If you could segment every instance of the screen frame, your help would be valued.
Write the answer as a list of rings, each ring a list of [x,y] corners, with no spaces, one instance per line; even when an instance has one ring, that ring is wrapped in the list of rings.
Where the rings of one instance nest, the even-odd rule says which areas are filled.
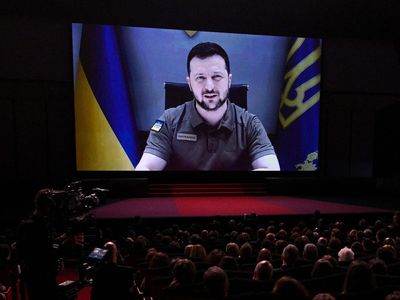
[[[320,86],[318,148],[318,166],[316,171],[285,171],[283,170],[277,171],[173,171],[166,170],[160,171],[112,171],[108,170],[100,171],[86,171],[77,169],[76,149],[76,125],[75,106],[73,119],[74,131],[73,137],[74,141],[74,166],[72,174],[72,178],[89,179],[96,179],[100,180],[109,178],[125,180],[130,179],[143,179],[149,182],[160,183],[190,183],[197,182],[240,183],[264,182],[269,179],[273,180],[283,178],[318,178],[322,177],[325,164],[324,160],[325,154],[324,142],[325,123],[323,117],[323,113],[325,105],[324,78],[324,38],[320,36],[313,36],[301,34],[301,37],[321,39],[321,48],[320,67],[321,73]],[[162,26],[150,23],[120,22],[106,22],[97,20],[89,22],[81,20],[73,20],[70,24],[70,39],[72,42],[72,26],[77,23],[84,24],[91,24],[121,26],[140,27],[160,29],[185,30],[168,24]],[[238,31],[227,28],[211,28],[207,26],[198,26],[199,30],[215,32],[243,34],[261,35],[291,37],[300,36],[298,32],[294,34],[289,32],[286,34],[280,31],[256,30],[247,29]],[[71,73],[74,74],[73,67],[73,50],[71,44]],[[74,107],[74,80],[72,80],[72,104]]]

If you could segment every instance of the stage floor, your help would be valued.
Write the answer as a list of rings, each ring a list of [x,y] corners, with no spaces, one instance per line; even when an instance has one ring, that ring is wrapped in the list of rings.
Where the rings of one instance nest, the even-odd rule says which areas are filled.
[[[311,199],[298,197],[284,196],[262,196],[243,195],[239,196],[210,196],[204,197],[196,196],[186,197],[182,196],[178,197],[167,197],[133,198],[121,199],[112,203],[95,208],[92,212],[97,219],[114,219],[140,217],[145,218],[180,217],[197,217],[220,216],[237,216],[254,213],[258,215],[304,215],[313,214],[317,209],[323,214],[342,214],[387,213],[391,211],[387,209],[352,204],[340,203],[332,201]]]

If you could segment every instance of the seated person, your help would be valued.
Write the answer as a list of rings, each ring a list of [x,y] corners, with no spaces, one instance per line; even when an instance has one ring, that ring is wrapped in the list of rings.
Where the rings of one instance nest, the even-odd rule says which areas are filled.
[[[228,55],[222,47],[214,43],[207,42],[198,44],[190,51],[187,61],[187,81],[195,99],[185,103],[175,108],[168,109],[155,123],[151,129],[143,155],[135,170],[164,170],[168,165],[169,169],[186,170],[280,170],[279,163],[273,147],[261,122],[256,116],[231,102],[228,98],[232,77]]]
[[[356,261],[352,261],[347,270],[346,276],[344,282],[342,290],[342,294],[359,294],[365,296],[372,296],[376,287],[376,282],[375,277],[371,270],[366,262],[358,260],[354,260]],[[375,299],[374,297],[369,299]]]
[[[275,294],[279,295],[284,299],[309,299],[308,291],[306,289],[303,284],[294,278],[288,277],[289,276],[285,276],[281,278],[276,282],[272,291]]]
[[[328,276],[334,273],[334,268],[331,263],[331,262],[326,259],[320,258],[322,259],[319,259],[314,263],[313,268],[311,272],[311,278]]]
[[[299,259],[299,252],[296,246],[292,244],[288,244],[284,249],[281,256],[282,263],[280,268],[284,270],[288,268],[294,267],[296,266]]]
[[[254,270],[253,279],[255,281],[263,282],[265,285],[265,289],[272,289],[273,279],[273,268],[270,262],[266,260],[265,260],[258,262]]]
[[[219,299],[223,299],[227,297],[229,289],[229,280],[227,275],[225,271],[217,266],[213,266],[206,270],[204,274],[203,279],[204,285],[209,295],[210,299],[216,300]]]
[[[196,275],[196,267],[194,263],[190,260],[188,259],[179,258],[175,263],[172,272],[174,277],[170,285],[170,287],[176,286],[187,285],[194,283]]]
[[[349,248],[346,246],[345,245],[338,253],[338,260],[340,265],[343,266],[348,266],[354,259],[354,253],[351,248]]]

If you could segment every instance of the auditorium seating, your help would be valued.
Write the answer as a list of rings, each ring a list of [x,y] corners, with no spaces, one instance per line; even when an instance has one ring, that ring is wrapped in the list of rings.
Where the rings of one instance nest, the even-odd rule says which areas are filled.
[[[387,273],[374,275],[378,287],[368,295],[356,294],[342,295],[342,289],[349,263],[339,263],[332,260],[333,270],[332,275],[311,277],[311,272],[314,265],[313,261],[301,259],[292,267],[281,267],[282,262],[279,258],[282,249],[275,245],[271,245],[271,251],[273,270],[273,277],[270,283],[258,282],[253,280],[253,274],[257,258],[257,254],[263,244],[255,241],[258,228],[268,228],[276,234],[280,230],[284,230],[287,234],[279,233],[279,237],[285,240],[287,244],[293,244],[296,237],[300,235],[307,236],[311,243],[317,243],[319,237],[324,237],[329,241],[332,229],[340,227],[341,233],[341,247],[348,245],[352,242],[347,235],[352,228],[360,232],[359,237],[361,241],[366,238],[362,234],[363,228],[359,228],[356,216],[339,226],[335,220],[338,216],[331,216],[332,220],[326,221],[322,228],[315,229],[315,219],[306,222],[301,230],[296,221],[282,217],[282,222],[259,219],[257,223],[252,220],[251,226],[238,217],[234,224],[227,220],[222,220],[210,222],[196,220],[196,225],[183,223],[172,231],[169,223],[150,225],[145,223],[135,227],[136,235],[133,239],[141,235],[148,239],[147,250],[154,246],[161,245],[159,241],[162,236],[168,234],[168,239],[179,242],[183,250],[191,239],[201,244],[207,244],[207,235],[200,237],[199,233],[203,230],[219,230],[219,236],[217,241],[213,240],[213,245],[218,245],[223,252],[227,243],[234,242],[241,243],[237,240],[241,232],[246,232],[250,238],[253,246],[253,255],[245,258],[236,257],[237,269],[225,270],[230,284],[228,300],[241,299],[280,299],[279,295],[273,293],[274,283],[280,278],[287,276],[298,280],[307,290],[310,298],[319,293],[330,293],[338,299],[354,299],[358,297],[377,297],[374,299],[384,299],[384,296],[396,290],[400,290],[400,264],[397,259],[387,265]],[[204,272],[212,265],[206,258],[191,258],[182,251],[170,251],[167,256],[171,263],[167,266],[158,268],[151,267],[151,261],[139,260],[135,261],[135,285],[137,300],[179,300],[183,299],[196,300],[205,300],[208,296],[203,283]],[[185,258],[192,259],[197,270],[194,283],[181,286],[170,286],[173,279],[172,265],[176,258]],[[368,222],[367,227],[375,233],[374,220],[378,218],[384,223],[384,227],[388,228],[388,234],[394,237],[399,237],[399,233],[393,229],[393,225],[390,216],[377,216]],[[108,227],[109,235],[124,240],[125,234],[121,231],[121,225],[114,227]],[[377,256],[366,252],[357,258],[366,262]],[[7,300],[18,300],[10,287],[6,292]],[[0,281],[7,282],[4,276],[0,271]],[[167,251],[168,247],[160,247],[156,250],[159,254],[161,249]],[[399,245],[395,244],[398,258],[400,253]],[[370,236],[371,242],[375,243],[375,236]],[[158,235],[162,235],[157,237],[157,241],[153,239]],[[321,252],[320,257],[326,252]],[[98,244],[104,244],[103,240]],[[335,255],[331,248],[331,254]],[[99,223],[100,228],[104,225]],[[207,250],[207,254],[212,251]]]

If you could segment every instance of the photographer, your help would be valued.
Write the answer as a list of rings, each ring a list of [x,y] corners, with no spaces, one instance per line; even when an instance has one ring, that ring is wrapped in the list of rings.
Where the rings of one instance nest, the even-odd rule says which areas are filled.
[[[63,232],[58,233],[55,224],[55,217],[57,214],[57,209],[53,199],[54,190],[49,189],[40,189],[35,196],[35,208],[32,215],[27,219],[22,221],[18,227],[16,246],[17,254],[21,264],[21,278],[26,287],[29,300],[42,299],[60,299],[56,278],[59,267],[58,261],[59,255],[59,245],[74,243],[76,238]]]

